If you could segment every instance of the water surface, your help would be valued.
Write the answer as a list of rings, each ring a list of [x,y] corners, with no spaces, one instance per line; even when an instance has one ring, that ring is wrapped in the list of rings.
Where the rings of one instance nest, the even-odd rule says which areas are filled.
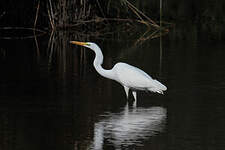
[[[0,80],[0,149],[7,150],[54,149],[58,150],[87,149],[131,149],[178,150],[182,149],[189,150],[224,149],[225,133],[225,103],[224,99],[225,79],[225,45],[221,42],[209,42],[196,37],[196,30],[190,29],[190,33],[179,39],[180,34],[172,31],[161,39],[148,40],[140,44],[135,45],[135,39],[124,38],[119,36],[115,38],[98,38],[78,35],[72,32],[58,32],[51,37],[43,36],[36,39],[10,40],[1,40],[0,51],[0,65],[1,69]],[[115,82],[104,78],[97,74],[92,64],[94,57],[92,51],[69,44],[69,40],[93,41],[98,43],[102,49],[105,57],[103,66],[109,69],[117,62],[122,61],[136,66],[144,70],[152,76],[165,84],[168,88],[164,95],[152,93],[138,92],[137,108],[132,106],[132,95],[127,102],[122,86]]]

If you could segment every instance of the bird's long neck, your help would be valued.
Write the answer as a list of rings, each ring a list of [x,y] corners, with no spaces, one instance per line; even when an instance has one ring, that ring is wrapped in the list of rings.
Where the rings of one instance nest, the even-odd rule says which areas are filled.
[[[113,79],[113,74],[112,70],[107,70],[103,68],[102,67],[103,59],[103,55],[100,48],[98,47],[94,50],[95,54],[95,58],[93,64],[97,72],[101,75],[107,78],[112,79]]]

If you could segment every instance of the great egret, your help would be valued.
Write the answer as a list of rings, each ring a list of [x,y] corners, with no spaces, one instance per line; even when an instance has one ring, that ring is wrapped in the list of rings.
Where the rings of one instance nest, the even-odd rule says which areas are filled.
[[[103,68],[102,67],[103,59],[103,55],[101,51],[101,50],[97,44],[90,42],[86,42],[70,41],[71,44],[74,44],[82,46],[89,48],[95,52],[95,58],[93,64],[97,72],[104,77],[114,80],[120,83],[124,88],[127,97],[128,99],[129,90],[131,89],[133,95],[136,103],[137,99],[136,91],[139,90],[155,92],[162,94],[164,93],[162,92],[167,90],[167,87],[158,81],[154,79],[153,79],[146,73],[140,69],[138,68],[125,63],[120,62],[115,65],[114,66],[111,70],[107,70]]]

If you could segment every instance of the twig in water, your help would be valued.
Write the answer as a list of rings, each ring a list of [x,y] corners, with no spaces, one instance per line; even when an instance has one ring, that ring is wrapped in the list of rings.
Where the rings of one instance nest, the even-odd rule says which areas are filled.
[[[37,50],[37,55],[38,61],[39,63],[40,55],[40,51],[38,42],[37,37],[35,31],[34,32],[34,38]]]
[[[34,24],[34,30],[36,27],[36,25],[38,17],[40,5],[40,0],[38,2],[36,13]]]
[[[50,23],[53,31],[55,28],[54,15],[53,11],[52,4],[51,0],[49,0],[49,7],[48,12]]]
[[[160,0],[160,27],[162,27],[162,0]]]
[[[128,5],[131,10],[132,7],[132,11],[136,14],[140,13],[139,14],[140,14],[147,19],[147,20],[151,23],[149,24],[153,26],[157,28],[161,27],[158,25],[151,19],[138,9],[127,0],[124,1],[128,4]],[[139,16],[141,15],[137,15]]]
[[[149,29],[145,31],[144,34],[141,35],[136,41],[134,45],[137,45],[138,43],[142,43],[140,42],[145,40],[145,38],[146,34],[150,32],[152,30]]]
[[[54,48],[55,37],[54,36],[54,31],[52,31],[49,39],[48,46],[47,50],[49,54],[48,67],[49,70],[52,63],[52,59]]]

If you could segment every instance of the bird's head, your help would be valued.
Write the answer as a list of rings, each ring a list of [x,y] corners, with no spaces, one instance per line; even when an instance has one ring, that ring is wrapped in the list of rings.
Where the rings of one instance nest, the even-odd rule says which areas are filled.
[[[99,48],[95,43],[89,42],[84,42],[74,41],[70,41],[71,44],[74,44],[86,47],[91,49],[94,50],[98,48]]]

